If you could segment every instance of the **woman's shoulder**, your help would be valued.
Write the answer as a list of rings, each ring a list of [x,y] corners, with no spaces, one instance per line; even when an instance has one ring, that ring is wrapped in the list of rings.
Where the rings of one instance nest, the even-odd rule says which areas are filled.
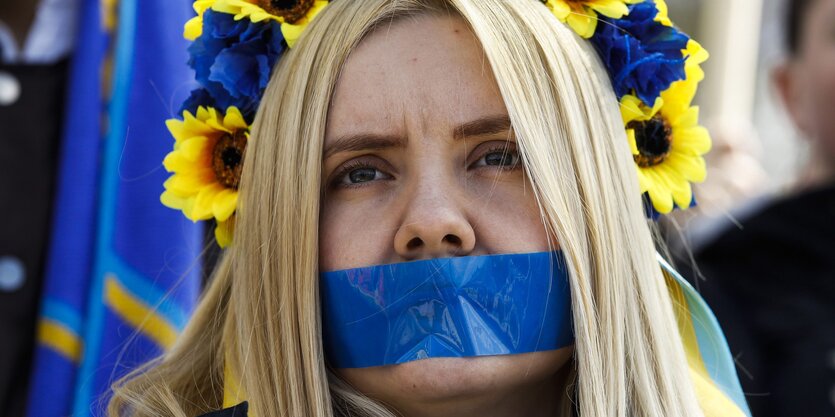
[[[198,417],[247,417],[248,413],[248,402],[243,402],[235,406],[217,411],[211,412]]]

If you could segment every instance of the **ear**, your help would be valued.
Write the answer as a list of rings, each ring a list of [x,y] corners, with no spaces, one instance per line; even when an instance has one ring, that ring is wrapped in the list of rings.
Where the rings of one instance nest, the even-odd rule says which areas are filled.
[[[807,115],[803,108],[804,107],[801,81],[798,76],[796,64],[792,62],[785,62],[775,67],[772,71],[771,78],[783,104],[793,122],[800,131],[804,133],[808,133]]]

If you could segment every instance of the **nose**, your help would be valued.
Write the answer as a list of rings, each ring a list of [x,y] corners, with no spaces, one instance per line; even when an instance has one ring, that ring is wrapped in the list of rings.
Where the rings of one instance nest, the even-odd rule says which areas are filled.
[[[472,252],[476,242],[474,230],[466,215],[463,205],[453,197],[457,194],[450,190],[443,190],[438,187],[433,187],[415,193],[408,203],[403,220],[394,237],[394,250],[398,255],[407,260],[427,259],[456,256],[466,256]]]

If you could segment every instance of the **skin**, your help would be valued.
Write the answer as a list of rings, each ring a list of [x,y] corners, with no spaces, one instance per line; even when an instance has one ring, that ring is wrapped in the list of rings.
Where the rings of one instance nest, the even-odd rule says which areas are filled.
[[[813,184],[835,180],[835,0],[818,0],[811,5],[803,17],[798,52],[774,71],[774,80],[781,97],[794,123],[805,137],[810,141],[813,148],[812,161],[804,175],[804,182]]]
[[[323,161],[323,199],[320,223],[320,268],[325,271],[441,257],[546,251],[549,243],[529,181],[516,153],[512,129],[501,123],[508,113],[479,44],[462,19],[451,17],[424,16],[400,20],[368,36],[351,54],[338,81],[328,118]],[[560,403],[573,346],[554,351],[469,358],[436,358],[383,367],[336,370],[337,374],[361,392],[406,416],[552,416]]]
[[[0,21],[7,25],[19,45],[23,45],[30,27],[34,20],[37,8],[38,2],[34,0],[16,0],[12,1],[5,1],[0,4]]]

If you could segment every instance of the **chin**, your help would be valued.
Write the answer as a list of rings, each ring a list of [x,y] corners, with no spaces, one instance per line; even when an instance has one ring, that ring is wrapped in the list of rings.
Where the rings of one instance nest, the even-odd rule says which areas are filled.
[[[540,383],[556,374],[570,358],[574,347],[568,347],[559,350],[521,354],[472,357],[462,358],[433,358],[414,361],[402,364],[377,367],[337,370],[338,374],[356,389],[368,396],[385,401],[394,401],[398,398],[409,398],[413,401],[437,403],[484,396],[499,392],[506,392]]]

